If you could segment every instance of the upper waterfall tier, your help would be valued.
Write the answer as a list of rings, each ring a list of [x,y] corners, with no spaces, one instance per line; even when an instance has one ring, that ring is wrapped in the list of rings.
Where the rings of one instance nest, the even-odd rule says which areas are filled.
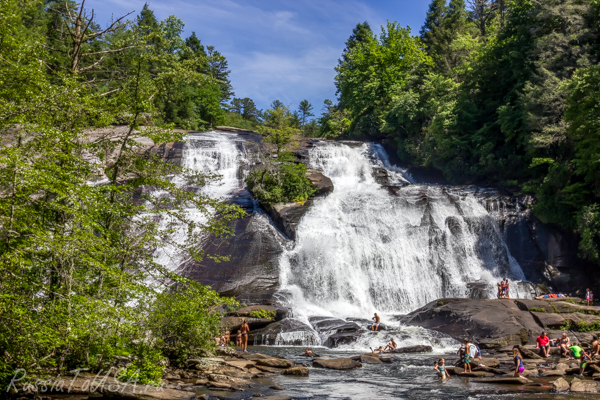
[[[299,314],[347,316],[370,315],[375,311],[386,313],[411,311],[435,299],[447,297],[469,297],[472,283],[479,282],[487,296],[495,295],[494,284],[502,278],[524,279],[521,268],[511,255],[495,222],[473,195],[452,193],[441,186],[406,185],[393,194],[374,179],[378,169],[385,168],[389,179],[398,185],[411,180],[397,168],[389,165],[385,152],[380,145],[370,144],[321,142],[310,151],[310,167],[320,170],[333,180],[335,190],[326,198],[318,200],[299,223],[295,248],[284,252],[280,260],[281,287],[291,295],[291,303]]]

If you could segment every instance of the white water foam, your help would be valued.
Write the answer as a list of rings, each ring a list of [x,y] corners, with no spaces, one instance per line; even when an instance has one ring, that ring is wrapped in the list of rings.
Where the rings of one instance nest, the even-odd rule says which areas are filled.
[[[186,136],[186,144],[182,152],[182,167],[187,169],[215,177],[200,189],[200,193],[213,199],[227,200],[234,193],[244,187],[244,176],[240,167],[247,160],[242,146],[238,146],[238,136],[223,132],[210,131]],[[165,245],[155,251],[154,257],[156,262],[176,272],[185,261],[176,245],[165,243]],[[190,219],[200,225],[206,223],[210,215],[214,211],[210,207],[204,210],[191,207],[186,210]],[[171,235],[171,243],[183,244],[187,236],[186,227],[182,225],[177,227]],[[161,218],[161,228],[166,229],[169,225],[177,222],[164,215]],[[175,183],[181,186],[186,184],[180,176],[173,177]],[[160,196],[165,194],[158,192],[154,196]]]
[[[298,225],[295,248],[284,252],[280,260],[280,278],[282,290],[288,292],[295,316],[326,315],[338,317],[371,316],[376,311],[384,314],[409,312],[433,300],[446,297],[470,297],[469,283],[479,283],[487,297],[495,296],[495,283],[505,276],[514,280],[525,279],[521,268],[510,254],[495,222],[474,196],[466,195],[461,197],[451,193],[441,186],[409,185],[392,194],[373,179],[374,167],[386,168],[391,185],[410,181],[398,168],[393,168],[381,156],[383,149],[377,145],[322,142],[310,151],[310,165],[332,179],[335,189],[328,197],[317,200]]]

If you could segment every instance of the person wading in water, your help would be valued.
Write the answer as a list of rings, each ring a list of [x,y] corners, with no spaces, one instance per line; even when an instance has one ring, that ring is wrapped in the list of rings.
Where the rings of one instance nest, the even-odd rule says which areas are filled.
[[[248,334],[250,330],[247,320],[245,318],[244,322],[241,327],[242,343],[242,350],[247,353],[248,338]]]

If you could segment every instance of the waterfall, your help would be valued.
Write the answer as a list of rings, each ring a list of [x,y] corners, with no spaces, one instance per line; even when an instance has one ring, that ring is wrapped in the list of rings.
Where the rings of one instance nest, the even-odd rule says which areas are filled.
[[[525,279],[521,268],[511,255],[494,220],[473,195],[456,193],[443,186],[408,184],[412,179],[396,167],[390,165],[384,150],[379,144],[320,142],[309,153],[310,167],[320,170],[334,182],[334,191],[328,197],[317,199],[298,225],[295,246],[282,254],[280,261],[280,281],[283,293],[287,293],[297,315],[370,316],[375,311],[382,313],[402,313],[411,311],[435,299],[447,297],[469,297],[474,286],[483,291],[485,297],[495,296],[495,283],[505,277],[515,281]],[[389,184],[397,187],[392,191],[377,182],[373,175],[381,168],[386,169]],[[517,285],[511,285],[513,297]]]
[[[192,190],[196,190],[204,195],[214,199],[228,200],[245,186],[244,180],[245,176],[243,165],[247,163],[244,142],[238,135],[224,132],[206,132],[187,135],[185,147],[182,152],[181,166],[196,172],[203,174],[209,178],[207,184],[200,188],[188,188]],[[157,250],[154,255],[156,261],[172,270],[179,270],[182,264],[186,261],[179,252],[176,246],[167,243]],[[208,219],[207,211],[212,213],[212,210],[200,210],[193,207],[186,210],[194,222],[201,224]],[[171,235],[171,242],[176,243],[183,243],[187,234],[184,226],[178,226]],[[165,228],[170,223],[175,222],[162,215],[161,227]],[[185,185],[181,177],[175,176],[173,181],[180,185]],[[159,196],[163,193],[155,193],[154,196]]]

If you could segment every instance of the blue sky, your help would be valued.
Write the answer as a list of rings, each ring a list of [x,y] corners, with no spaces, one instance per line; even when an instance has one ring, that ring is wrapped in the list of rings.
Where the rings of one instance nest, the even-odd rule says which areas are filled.
[[[185,37],[194,30],[204,45],[212,45],[227,58],[232,72],[230,76],[236,97],[250,97],[256,102],[259,108],[266,109],[273,99],[278,99],[296,109],[300,100],[307,99],[313,104],[315,111],[320,112],[325,98],[335,100],[334,69],[347,39],[358,22],[368,21],[376,33],[387,20],[398,21],[402,26],[411,26],[413,34],[417,34],[424,20],[430,0],[382,0],[376,1],[353,0],[148,0],[149,6],[160,20],[172,14],[185,22]],[[117,17],[134,10],[138,15],[146,0],[86,0],[86,8],[95,10],[98,24],[104,26],[113,16]]]

